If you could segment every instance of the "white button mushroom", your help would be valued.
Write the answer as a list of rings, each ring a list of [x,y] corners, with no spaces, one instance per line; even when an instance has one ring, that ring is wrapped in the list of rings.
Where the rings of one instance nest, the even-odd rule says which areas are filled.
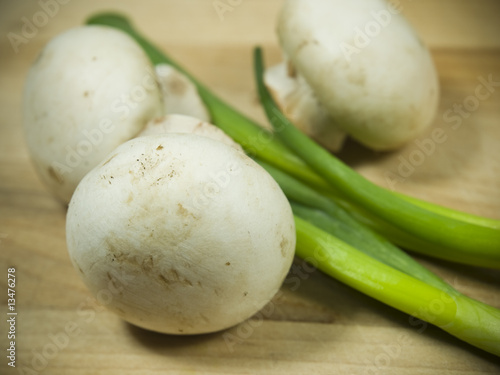
[[[167,64],[157,64],[155,68],[156,75],[163,95],[164,111],[167,114],[182,114],[197,118],[204,121],[210,121],[210,114],[198,93],[196,86],[183,74],[173,67]]]
[[[80,179],[111,151],[122,143],[137,135],[151,118],[161,115],[163,111],[161,96],[153,68],[146,55],[133,39],[124,33],[112,28],[100,26],[84,26],[68,30],[52,39],[43,50],[29,71],[24,92],[23,114],[27,144],[36,168],[42,179],[61,201],[68,202]]]
[[[212,332],[232,326],[250,317],[272,299],[283,281],[294,257],[295,239],[294,219],[288,201],[272,177],[241,151],[215,140],[192,134],[170,134],[138,137],[120,146],[82,180],[71,199],[67,215],[67,243],[71,260],[92,293],[98,298],[106,295],[106,306],[127,321],[144,328],[164,333],[189,334]]]
[[[322,108],[331,116],[332,121],[317,122],[314,114],[294,115],[306,119],[312,126],[306,127],[310,135],[320,141],[329,130],[329,126],[333,123],[332,131],[338,133],[338,126],[361,143],[376,150],[394,149],[414,138],[430,125],[434,118],[438,101],[438,83],[436,71],[429,52],[413,29],[398,11],[387,2],[382,0],[287,0],[281,12],[278,22],[278,36],[286,59],[293,67],[294,75],[290,75],[287,79],[302,77],[305,83],[294,85],[299,88],[307,84]],[[282,69],[268,73],[267,82],[272,91],[282,91],[276,97],[287,112],[294,112],[284,98],[292,94],[283,92],[284,85],[278,82]],[[340,132],[338,142],[344,135]]]

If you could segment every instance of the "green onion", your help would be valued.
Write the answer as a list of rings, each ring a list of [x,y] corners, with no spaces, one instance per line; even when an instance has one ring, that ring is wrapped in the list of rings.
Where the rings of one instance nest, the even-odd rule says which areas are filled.
[[[417,207],[427,214],[422,218],[412,216],[416,209],[407,214],[411,219],[404,221],[405,227],[415,227],[416,236],[405,230],[401,231],[389,224],[395,220],[399,222],[398,211],[391,213],[395,206],[390,204],[379,211],[370,204],[366,208],[363,201],[367,199],[369,204],[373,199],[380,204],[380,199],[374,199],[377,195],[392,196],[397,194],[384,189],[375,187],[366,181],[360,183],[364,186],[371,185],[370,190],[378,190],[373,197],[368,191],[364,193],[364,199],[353,199],[352,195],[346,198],[345,191],[352,193],[357,191],[341,184],[332,188],[315,172],[280,142],[270,133],[225,103],[175,62],[150,43],[137,32],[125,17],[112,13],[103,13],[90,18],[86,23],[105,25],[117,28],[129,34],[141,45],[154,64],[168,63],[188,76],[197,87],[202,98],[211,112],[213,122],[244,147],[246,152],[281,169],[323,192],[329,190],[338,197],[343,200],[368,222],[372,223],[377,230],[384,228],[384,234],[393,233],[391,240],[398,238],[396,243],[418,252],[443,259],[479,266],[500,268],[500,230],[500,221],[482,218],[452,210],[413,198],[403,196],[395,201],[408,201],[412,203],[409,207]],[[447,223],[457,227],[451,232],[440,225],[434,226],[443,217],[451,219]],[[449,243],[436,242],[433,237],[455,237],[455,233],[462,233]],[[274,122],[279,122],[280,135],[283,116],[279,112]],[[362,176],[358,175],[345,181],[348,186],[353,180],[360,180]],[[392,220],[380,215],[381,211],[385,212]],[[490,230],[481,231],[482,226],[489,227]],[[478,227],[478,230],[469,231],[465,229]],[[342,177],[342,167],[336,175]],[[406,206],[397,204],[399,210]],[[428,227],[433,227],[433,231],[427,232]],[[347,173],[352,175],[354,171],[350,170]],[[430,214],[437,214],[433,219]],[[423,230],[425,237],[420,236]],[[467,223],[476,225],[462,225]],[[430,240],[423,240],[430,236]],[[460,241],[465,237],[467,241]],[[371,206],[372,210],[366,210]]]
[[[482,226],[487,227],[498,230],[500,230],[500,221],[466,213],[449,208],[439,205],[428,202],[412,197],[410,197],[400,193],[393,192],[398,196],[414,204],[423,208],[453,219],[461,220],[461,221]]]
[[[395,227],[416,237],[435,244],[440,247],[440,252],[434,255],[440,258],[489,267],[500,267],[500,230],[474,224],[439,214],[409,202],[372,183],[354,171],[293,126],[277,107],[263,81],[263,70],[262,53],[260,49],[255,50],[255,67],[258,90],[263,106],[270,121],[275,129],[279,129],[279,137],[314,170],[351,202]]]
[[[457,337],[473,345],[500,356],[500,311],[490,306],[462,295],[440,278],[421,265],[402,251],[368,229],[354,219],[338,205],[285,173],[263,162],[258,161],[273,177],[280,185],[291,202],[294,211],[297,231],[297,255],[332,277],[376,299],[411,315],[442,328]],[[294,203],[295,200],[308,205],[312,205],[315,209]]]
[[[262,82],[262,62],[259,50],[256,54],[256,68],[259,92],[266,112],[275,128],[274,134],[266,130],[224,102],[182,68],[135,31],[127,19],[117,14],[107,13],[93,16],[87,23],[115,27],[129,34],[140,44],[154,64],[166,63],[173,66],[190,78],[197,88],[211,114],[213,122],[244,147],[245,151],[263,165],[280,184],[290,200],[294,209],[297,234],[296,254],[325,273],[370,296],[411,315],[438,326],[459,338],[489,352],[500,355],[500,311],[492,307],[464,296],[415,261],[405,253],[374,232],[382,233],[394,243],[405,245],[410,249],[445,259],[490,267],[500,267],[500,221],[483,218],[463,213],[389,191],[371,184],[295,129],[278,110]]]
[[[427,284],[374,259],[313,225],[295,216],[297,236],[296,254],[323,272],[363,293],[399,310],[437,326],[460,339],[493,354],[500,356],[500,310],[480,302],[459,294],[452,294]]]
[[[440,278],[424,267],[407,254],[386,239],[358,221],[338,204],[322,195],[306,185],[267,163],[256,160],[278,183],[289,200],[296,215],[370,256],[396,269],[444,291],[451,293],[457,292]]]
[[[102,13],[90,18],[86,23],[104,25],[117,28],[127,33],[137,41],[148,55],[154,64],[166,63],[171,65],[188,76],[197,87],[200,94],[210,111],[213,122],[244,147],[247,153],[269,163],[294,176],[320,191],[329,191],[338,198],[342,200],[378,230],[384,227],[385,233],[392,233],[391,240],[398,238],[398,243],[414,251],[439,258],[472,265],[500,268],[500,250],[499,230],[486,230],[486,236],[480,236],[481,230],[473,231],[467,242],[463,244],[467,251],[457,252],[448,246],[443,246],[439,242],[423,240],[423,236],[410,234],[399,230],[388,222],[383,222],[378,211],[370,213],[362,202],[345,196],[345,191],[328,185],[324,180],[298,157],[286,147],[272,134],[221,100],[179,65],[150,43],[137,32],[126,18],[114,13]],[[465,221],[471,223],[476,223],[479,228],[482,224],[491,228],[500,228],[500,221],[482,218],[476,220],[475,216],[444,208],[434,204],[407,197],[398,200],[412,201],[412,206],[421,206],[426,207],[421,211],[440,213],[437,217],[459,218],[463,220],[450,220],[461,225]],[[426,224],[421,225],[422,220],[418,220],[417,231],[421,228],[425,233]],[[386,195],[397,195],[380,187],[379,191],[385,191]],[[441,227],[436,228],[431,232],[439,234]],[[471,252],[471,245],[481,248]],[[459,237],[454,242],[462,245]],[[283,123],[279,122],[280,135]],[[393,218],[399,214],[388,214]],[[467,237],[467,233],[463,233],[462,237]],[[482,246],[486,241],[490,245]],[[411,227],[413,223],[405,223]],[[491,250],[491,245],[497,249]]]

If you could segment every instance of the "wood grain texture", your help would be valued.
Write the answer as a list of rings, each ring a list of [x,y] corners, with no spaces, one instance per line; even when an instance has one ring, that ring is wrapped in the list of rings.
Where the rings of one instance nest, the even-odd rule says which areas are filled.
[[[232,373],[291,374],[500,374],[499,359],[465,344],[432,326],[422,324],[317,272],[304,272],[299,261],[292,270],[279,295],[256,317],[223,333],[190,337],[160,335],[132,327],[111,314],[88,293],[69,261],[65,243],[65,209],[44,189],[31,165],[23,137],[20,107],[23,83],[28,68],[45,43],[57,33],[79,24],[89,15],[98,10],[117,9],[133,16],[137,26],[220,95],[258,121],[265,122],[257,102],[251,70],[251,49],[256,43],[265,46],[269,63],[281,59],[274,32],[274,21],[282,0],[244,0],[221,20],[209,0],[133,1],[68,1],[15,53],[7,37],[9,32],[22,33],[23,17],[31,19],[41,10],[39,2],[26,1],[0,2],[0,257],[1,315],[0,346],[3,354],[7,346],[5,314],[7,301],[6,268],[15,265],[17,278],[17,369],[9,369],[4,354],[0,360],[0,374],[38,373],[60,375],[109,374],[228,374]],[[441,105],[433,129],[441,128],[447,138],[421,160],[417,159],[418,144],[414,142],[394,153],[374,153],[350,141],[340,156],[361,173],[381,185],[472,213],[500,219],[500,86],[496,86],[487,99],[479,101],[477,108],[452,121],[445,113],[471,96],[483,78],[500,82],[500,25],[497,21],[500,3],[495,0],[421,0],[402,2],[405,13],[431,48],[440,75]],[[418,257],[421,261],[464,293],[500,308],[500,277],[497,271],[455,265]],[[400,173],[407,162],[414,167],[411,173]],[[419,137],[420,143],[432,138],[431,131]]]

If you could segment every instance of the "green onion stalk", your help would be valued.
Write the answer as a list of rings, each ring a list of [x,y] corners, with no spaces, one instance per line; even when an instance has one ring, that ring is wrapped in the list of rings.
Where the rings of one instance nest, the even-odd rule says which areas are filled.
[[[295,217],[297,236],[296,254],[323,272],[363,293],[406,313],[437,326],[462,340],[496,355],[500,355],[500,310],[464,295],[415,260],[406,253],[383,237],[355,219],[349,212],[308,186],[265,162],[258,161],[260,165],[266,169],[280,185],[290,201]]]
[[[367,255],[315,226],[307,221],[295,216],[297,236],[296,254],[323,272],[363,293],[399,310],[437,326],[460,339],[493,354],[500,356],[500,310],[488,305],[459,294],[447,292],[419,280],[395,269]]]
[[[356,205],[377,216],[387,223],[411,235],[437,245],[441,247],[440,255],[446,254],[450,259],[462,259],[465,263],[473,264],[479,259],[487,266],[500,266],[500,230],[451,217],[429,209],[423,205],[418,205],[372,183],[350,168],[295,127],[290,122],[281,112],[275,103],[263,81],[263,70],[262,53],[260,49],[255,50],[255,65],[258,89],[262,104],[270,121],[275,128],[279,130],[279,138],[307,163],[314,170],[336,189]]]
[[[121,30],[133,37],[148,55],[153,64],[170,64],[191,79],[210,112],[212,122],[243,146],[246,152],[265,168],[280,185],[290,202],[295,216],[297,239],[296,254],[323,272],[356,289],[395,308],[428,322],[475,346],[500,356],[500,310],[462,295],[443,280],[421,265],[396,245],[421,253],[443,259],[473,265],[500,268],[500,221],[471,215],[386,190],[369,182],[295,128],[279,110],[263,82],[263,63],[260,49],[256,50],[254,62],[258,89],[262,104],[275,132],[266,130],[217,97],[206,87],[137,32],[125,17],[112,13],[103,13],[90,18],[86,23],[110,26]]]

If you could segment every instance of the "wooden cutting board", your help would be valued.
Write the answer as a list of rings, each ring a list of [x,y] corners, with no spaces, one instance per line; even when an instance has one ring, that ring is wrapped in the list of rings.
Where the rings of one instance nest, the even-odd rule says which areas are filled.
[[[87,16],[98,10],[116,9],[132,16],[141,30],[225,99],[261,123],[265,121],[256,98],[251,69],[251,50],[256,43],[265,46],[268,62],[279,62],[280,56],[274,31],[274,20],[283,0],[201,1],[118,1],[48,0],[39,2],[25,1],[0,3],[0,259],[1,301],[0,374],[90,374],[231,373],[291,374],[500,374],[500,359],[465,344],[434,327],[413,321],[407,316],[361,294],[318,272],[304,274],[292,271],[279,296],[260,316],[222,333],[190,337],[175,337],[147,332],[128,325],[107,311],[88,293],[68,259],[65,242],[65,210],[41,185],[30,162],[22,134],[20,108],[22,88],[27,69],[45,43],[59,32],[82,23]],[[374,153],[350,141],[339,156],[370,179],[383,186],[479,215],[500,219],[500,86],[492,87],[491,95],[473,106],[475,90],[486,78],[500,83],[500,3],[495,0],[470,1],[466,0],[401,0],[403,10],[430,46],[440,75],[441,101],[434,128],[441,128],[447,139],[424,152],[419,144],[432,138],[429,132],[399,151],[391,153]],[[500,308],[500,276],[498,271],[468,267],[417,257],[422,262],[464,293]],[[7,267],[16,268],[16,369],[7,366]],[[456,104],[466,105],[470,108],[450,121],[449,114]],[[24,36],[24,40],[14,48],[8,33]],[[23,29],[27,21],[39,23],[35,30]]]

